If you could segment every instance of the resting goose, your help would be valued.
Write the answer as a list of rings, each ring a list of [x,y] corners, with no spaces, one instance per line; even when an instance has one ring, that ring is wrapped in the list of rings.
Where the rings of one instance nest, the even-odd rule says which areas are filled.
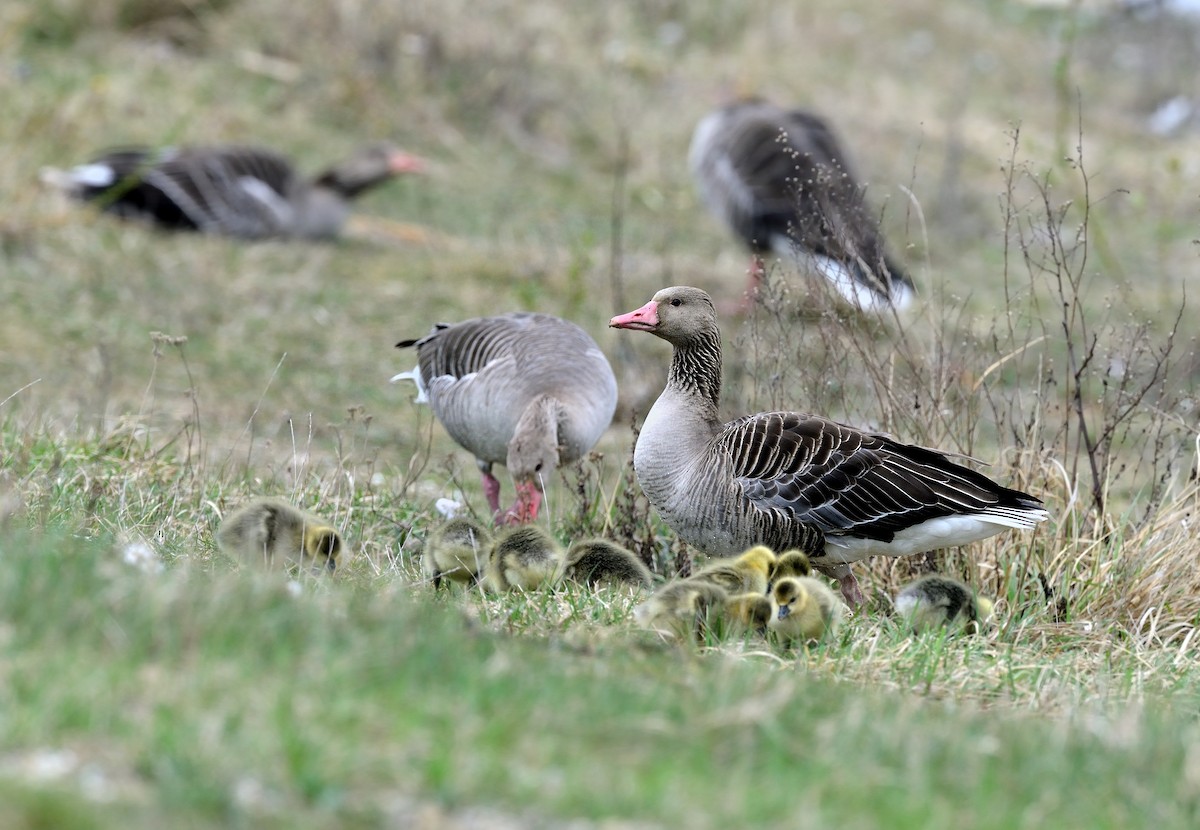
[[[309,180],[299,175],[286,157],[259,147],[230,145],[155,149],[131,148],[113,150],[68,171],[47,170],[43,179],[118,216],[145,220],[165,229],[198,231],[244,238],[286,237],[321,238],[337,236],[349,214],[351,199],[396,175],[422,171],[423,161],[387,145],[373,145]]]
[[[721,379],[721,339],[712,299],[701,289],[683,286],[661,289],[646,306],[611,319],[612,327],[651,332],[672,344],[674,351],[666,387],[648,414],[635,447],[634,466],[640,486],[663,518],[685,541],[710,556],[733,556],[753,545],[806,552],[813,566],[838,579],[847,602],[857,604],[863,598],[848,564],[875,554],[901,556],[978,541],[1009,528],[1028,529],[1049,517],[1038,498],[1002,486],[934,450],[903,444],[881,434],[863,431],[821,417],[795,412],[771,412],[745,416],[723,425],[717,416]]]
[[[887,255],[881,235],[839,143],[826,121],[804,110],[788,110],[755,97],[731,103],[705,116],[695,129],[689,152],[689,164],[704,202],[713,214],[726,223],[752,252],[749,292],[756,291],[764,272],[762,256],[771,253],[826,278],[840,297],[858,309],[877,312],[904,308],[913,298],[913,282]]]
[[[401,341],[397,348],[417,347],[418,368],[392,377],[392,381],[411,378],[418,386],[417,402],[427,402],[452,438],[475,456],[482,475],[484,493],[497,523],[522,523],[536,519],[545,482],[558,466],[572,463],[590,450],[611,423],[617,400],[616,381],[610,365],[592,338],[577,325],[547,314],[518,312],[448,324],[437,324],[426,337]],[[505,464],[514,479],[518,499],[511,509],[502,513],[499,503],[500,483],[490,472],[495,463]]]

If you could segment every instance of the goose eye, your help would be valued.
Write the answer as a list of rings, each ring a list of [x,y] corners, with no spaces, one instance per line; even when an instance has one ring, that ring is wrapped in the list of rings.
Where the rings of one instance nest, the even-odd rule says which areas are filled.
[[[672,299],[670,304],[674,307],[682,306],[682,300],[677,298]]]
[[[536,472],[540,472],[542,469],[543,465],[540,461],[535,467],[534,470]]]

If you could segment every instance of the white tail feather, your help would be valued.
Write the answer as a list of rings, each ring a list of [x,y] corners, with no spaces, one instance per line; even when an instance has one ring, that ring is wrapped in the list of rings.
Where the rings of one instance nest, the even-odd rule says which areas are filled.
[[[403,380],[410,380],[414,382],[418,390],[418,395],[413,401],[417,403],[428,403],[428,397],[427,392],[419,366],[410,371],[397,374],[389,380],[393,383]]]

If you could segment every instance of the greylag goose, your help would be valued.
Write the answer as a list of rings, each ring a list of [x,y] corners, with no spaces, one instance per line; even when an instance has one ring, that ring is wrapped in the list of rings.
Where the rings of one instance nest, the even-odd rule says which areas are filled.
[[[258,498],[236,510],[222,521],[217,534],[218,545],[223,552],[248,563],[271,567],[334,571],[345,552],[345,547],[337,531],[321,519],[306,513],[281,500],[269,498]]]
[[[809,111],[785,109],[757,98],[732,102],[703,117],[693,134],[688,162],[708,210],[725,222],[753,253],[748,292],[752,297],[764,275],[763,254],[771,253],[826,278],[840,297],[858,309],[876,312],[905,307],[913,298],[913,282],[886,254],[883,241],[840,145],[827,123]]]
[[[895,599],[895,610],[906,619],[916,633],[943,627],[959,627],[975,630],[990,618],[993,607],[992,600],[977,596],[972,589],[956,579],[936,574],[929,574],[911,583],[901,590]]]
[[[793,412],[769,412],[741,417],[723,425],[717,416],[721,381],[721,339],[712,299],[701,289],[683,286],[661,289],[646,306],[611,319],[612,327],[651,332],[674,346],[667,385],[648,414],[635,447],[634,466],[640,486],[664,520],[685,541],[711,556],[731,556],[758,543],[776,550],[798,549],[808,555],[813,566],[839,579],[845,599],[856,605],[863,598],[848,564],[874,554],[901,556],[978,541],[1010,528],[1029,529],[1049,517],[1038,498],[1005,487],[931,449],[900,443],[884,435],[860,430],[817,416]]]
[[[785,642],[819,640],[836,630],[840,623],[844,612],[844,604],[822,580],[811,577],[784,577],[773,586],[770,598],[772,610],[768,628],[778,638]]]
[[[617,400],[616,381],[610,365],[592,338],[577,325],[547,314],[518,312],[448,324],[439,324],[424,338],[400,341],[397,348],[417,347],[418,367],[391,380],[413,379],[418,388],[417,402],[427,402],[452,438],[476,457],[489,506],[498,523],[521,523],[536,519],[545,482],[558,466],[572,463],[590,450],[611,423]],[[514,480],[518,498],[512,509],[502,514],[499,503],[500,483],[490,472],[494,463],[505,464]]]
[[[144,220],[165,229],[198,231],[244,238],[286,237],[323,238],[336,236],[350,213],[350,200],[395,175],[422,171],[423,161],[387,145],[373,145],[311,179],[302,178],[286,158],[270,150],[246,146],[202,146],[158,149],[130,148],[113,150],[68,171],[47,170],[42,178],[78,198],[89,201],[116,215]]]

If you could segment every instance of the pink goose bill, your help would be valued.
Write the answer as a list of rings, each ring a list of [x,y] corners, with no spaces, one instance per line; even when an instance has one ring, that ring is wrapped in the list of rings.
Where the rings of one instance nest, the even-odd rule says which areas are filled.
[[[659,325],[657,310],[657,303],[652,300],[640,308],[622,315],[614,316],[610,321],[610,327],[635,330],[652,331]]]

